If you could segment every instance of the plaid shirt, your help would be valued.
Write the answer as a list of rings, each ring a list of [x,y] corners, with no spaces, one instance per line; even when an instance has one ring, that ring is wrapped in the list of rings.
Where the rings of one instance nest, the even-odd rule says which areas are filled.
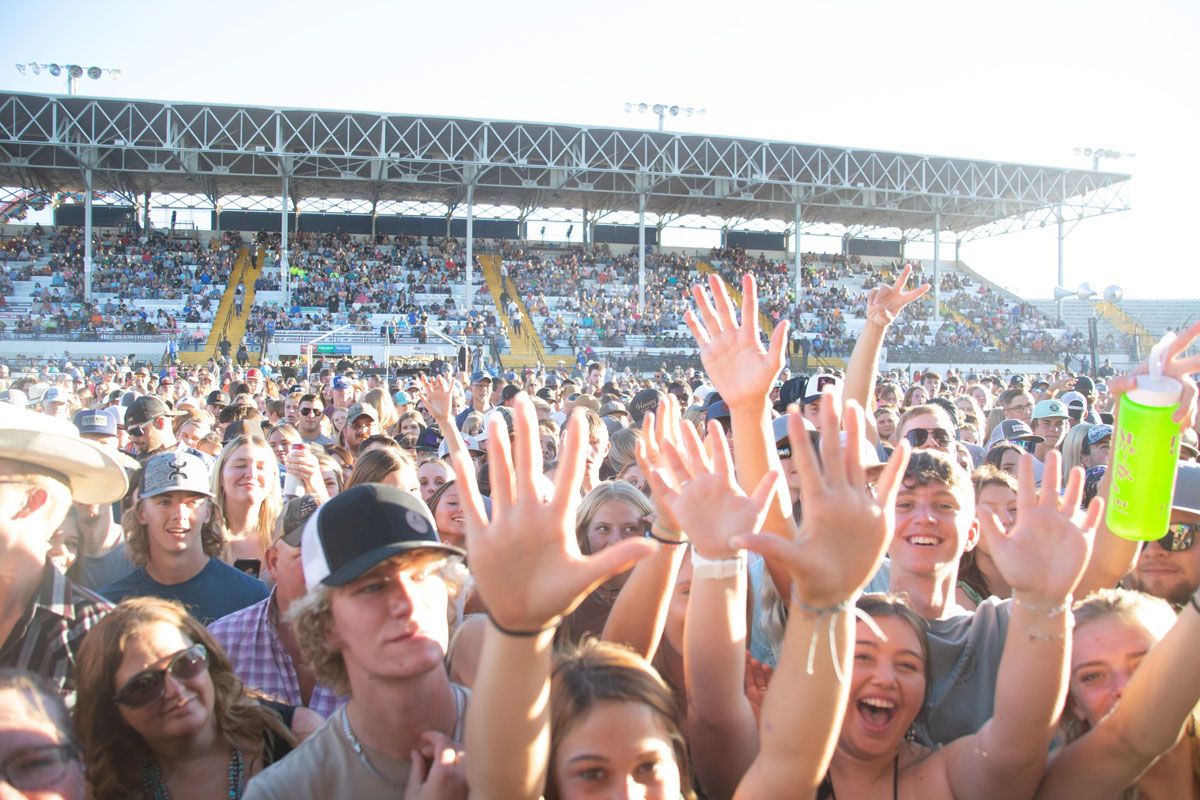
[[[304,706],[294,662],[284,647],[272,619],[272,610],[275,596],[273,588],[271,595],[262,601],[213,622],[208,629],[226,653],[236,674],[247,686],[292,706]],[[349,699],[336,695],[330,688],[318,683],[315,687],[307,707],[326,719]]]
[[[70,581],[52,563],[46,562],[40,582],[22,616],[7,639],[0,648],[0,666],[24,669],[44,676],[62,691],[69,705],[73,704],[75,689],[74,673],[78,649],[85,635],[113,606],[98,595]]]

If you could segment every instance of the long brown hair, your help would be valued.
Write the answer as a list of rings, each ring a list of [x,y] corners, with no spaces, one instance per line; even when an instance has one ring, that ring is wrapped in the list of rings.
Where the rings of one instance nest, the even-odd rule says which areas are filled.
[[[80,648],[77,674],[79,690],[75,718],[76,729],[85,754],[86,774],[95,800],[114,800],[142,794],[141,777],[143,766],[156,758],[151,748],[124,720],[115,705],[115,676],[122,662],[127,641],[148,625],[161,622],[175,627],[186,638],[208,650],[208,672],[214,687],[214,714],[217,726],[228,742],[242,748],[249,764],[260,758],[268,762],[274,754],[267,750],[266,735],[271,732],[293,745],[297,742],[277,714],[248,694],[216,640],[178,603],[156,598],[144,597],[125,600],[93,627]]]
[[[546,800],[558,800],[561,796],[555,781],[554,761],[560,744],[571,729],[599,704],[606,701],[631,702],[646,706],[663,722],[673,749],[680,776],[681,796],[687,800],[695,800],[686,740],[682,731],[682,714],[673,691],[652,667],[641,657],[621,646],[588,638],[579,647],[559,653],[551,677],[550,708],[550,729],[551,743],[549,779],[545,794]]]

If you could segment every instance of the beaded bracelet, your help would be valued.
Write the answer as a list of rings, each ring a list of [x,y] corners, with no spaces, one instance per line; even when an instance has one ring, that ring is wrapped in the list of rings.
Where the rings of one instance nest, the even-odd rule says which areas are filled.
[[[548,631],[556,629],[561,622],[561,618],[556,618],[538,630],[528,631],[520,631],[506,628],[500,625],[490,613],[487,617],[494,628],[501,633],[507,636],[519,638],[533,638],[539,636]]]

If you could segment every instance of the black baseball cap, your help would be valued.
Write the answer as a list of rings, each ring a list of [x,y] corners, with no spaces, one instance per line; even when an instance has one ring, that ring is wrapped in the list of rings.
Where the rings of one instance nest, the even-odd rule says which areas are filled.
[[[657,389],[648,388],[640,391],[633,397],[629,404],[629,411],[634,423],[640,426],[646,413],[655,411],[664,398]]]
[[[228,394],[219,390],[214,390],[209,393],[206,398],[206,405],[227,406],[230,404],[230,398]]]
[[[153,395],[145,395],[137,398],[129,405],[125,415],[125,423],[126,427],[141,425],[159,417],[166,416],[174,417],[183,415],[183,412],[174,411],[158,397]]]
[[[311,589],[319,584],[336,587],[352,582],[393,556],[419,550],[432,550],[455,556],[465,556],[464,550],[440,542],[431,513],[420,499],[397,488],[369,482],[345,490],[323,505],[306,525],[302,538],[302,564],[307,586]]]

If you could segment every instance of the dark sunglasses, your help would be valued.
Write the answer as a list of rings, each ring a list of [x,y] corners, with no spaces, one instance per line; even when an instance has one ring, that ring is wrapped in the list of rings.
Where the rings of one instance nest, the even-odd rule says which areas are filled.
[[[1169,552],[1187,551],[1191,549],[1197,532],[1200,532],[1200,523],[1173,523],[1168,528],[1168,533],[1157,541],[1158,545]]]
[[[177,680],[186,680],[195,678],[206,670],[208,665],[207,650],[203,645],[197,644],[174,655],[163,668],[145,671],[131,678],[116,695],[114,700],[117,704],[132,708],[141,707],[161,698],[165,691],[165,677],[168,672]]]
[[[917,428],[908,431],[904,436],[915,449],[924,446],[931,436],[938,447],[948,447],[952,439],[952,435],[950,431],[940,428],[929,429]]]
[[[784,439],[777,443],[777,450],[779,458],[791,458],[793,454],[790,439]],[[814,451],[817,451],[820,440],[820,433],[817,431],[807,431],[810,444]]]
[[[323,412],[323,410],[310,407],[301,408],[297,411],[302,416],[320,416]]]

